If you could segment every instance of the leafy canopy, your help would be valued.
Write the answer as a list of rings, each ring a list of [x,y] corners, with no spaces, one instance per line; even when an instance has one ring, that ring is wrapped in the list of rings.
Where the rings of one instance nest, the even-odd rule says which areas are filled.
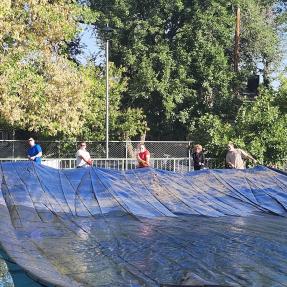
[[[93,12],[85,5],[79,5],[76,0],[58,0],[54,1],[46,0],[37,1],[33,0],[19,0],[13,1],[6,0],[0,2],[0,114],[2,121],[8,126],[36,132],[47,136],[68,137],[79,137],[91,139],[103,139],[105,130],[105,82],[102,67],[96,67],[89,61],[86,68],[75,61],[72,49],[79,45],[77,41],[80,30],[79,22],[94,23],[97,17],[97,13]],[[142,133],[145,126],[145,118],[139,109],[122,109],[120,104],[121,94],[126,89],[125,80],[121,75],[121,70],[113,68],[111,77],[111,112],[110,117],[112,136],[124,137]],[[126,124],[122,125],[123,120],[131,118]],[[80,51],[81,47],[77,47],[76,51]]]
[[[281,88],[277,93],[266,89],[262,90],[260,96],[253,102],[246,102],[239,110],[237,114],[236,119],[233,123],[228,123],[224,122],[218,117],[213,115],[207,114],[200,118],[199,122],[195,131],[195,134],[198,141],[205,144],[210,153],[223,160],[224,158],[227,142],[232,141],[239,147],[246,149],[262,163],[267,164],[281,163],[287,156],[287,148],[286,144],[287,132],[287,116],[281,105],[284,101],[285,108],[287,104],[287,80],[284,78]]]
[[[101,35],[101,28],[108,23],[114,30],[111,34],[111,57],[117,67],[124,66],[126,71],[124,74],[127,78],[127,89],[122,100],[123,106],[129,106],[143,109],[150,129],[150,137],[154,139],[185,139],[192,123],[206,113],[216,115],[229,121],[234,120],[234,116],[241,104],[236,97],[246,84],[247,77],[254,72],[259,71],[257,66],[260,62],[266,84],[279,56],[278,49],[279,41],[276,32],[276,20],[277,14],[271,9],[274,3],[251,0],[226,1],[220,0],[197,0],[191,1],[177,0],[173,1],[163,0],[158,1],[142,0],[90,0],[90,7],[99,14],[98,21],[98,31]],[[234,74],[233,59],[235,20],[234,12],[237,5],[241,6],[242,27],[240,51],[241,59],[240,64],[241,70],[239,74]]]
[[[75,135],[85,122],[83,115],[87,108],[87,101],[86,92],[89,88],[89,83],[85,80],[77,66],[68,60],[62,50],[67,42],[71,40],[77,31],[77,20],[79,9],[78,5],[73,1],[34,1],[19,0],[15,1],[5,1],[2,5],[4,9],[1,15],[0,47],[0,73],[1,77],[0,84],[0,113],[7,123],[13,127],[25,129],[51,135],[62,134]]]

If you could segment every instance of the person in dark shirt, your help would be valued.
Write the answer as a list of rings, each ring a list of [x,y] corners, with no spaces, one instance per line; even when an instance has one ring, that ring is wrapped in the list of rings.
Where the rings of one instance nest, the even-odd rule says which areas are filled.
[[[35,162],[39,164],[41,164],[42,158],[41,160],[42,154],[42,149],[40,145],[35,143],[35,140],[33,138],[29,138],[28,142],[30,147],[27,152],[28,159]]]
[[[203,168],[204,168],[205,161],[205,157],[204,155],[202,146],[198,144],[196,144],[193,149],[192,157],[193,159],[194,170],[199,170]]]

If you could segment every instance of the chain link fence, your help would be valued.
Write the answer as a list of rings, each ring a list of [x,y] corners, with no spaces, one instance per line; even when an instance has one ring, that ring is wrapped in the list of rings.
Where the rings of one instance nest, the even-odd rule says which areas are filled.
[[[146,141],[145,144],[151,155],[151,157],[158,158],[178,158],[189,157],[189,148],[190,142],[186,141]],[[75,154],[79,147],[79,142],[71,141],[37,141],[41,146],[43,150],[43,158],[71,158],[75,157]],[[27,154],[27,150],[29,147],[27,141],[15,140],[2,140],[0,143],[0,158],[25,158]],[[137,141],[111,141],[109,144],[109,158],[130,158],[134,157],[141,142]],[[104,142],[87,141],[87,149],[93,158],[106,158],[106,143]]]
[[[139,149],[140,141],[109,141],[109,158],[106,160],[106,142],[87,141],[87,149],[94,160],[94,166],[118,169],[128,169],[135,168],[137,164],[136,155]],[[192,143],[188,141],[146,141],[145,144],[151,155],[151,162],[153,167],[168,170],[179,171],[184,172],[192,170],[193,163],[192,163],[190,147]],[[72,141],[36,141],[41,145],[43,152],[43,161],[48,165],[59,168],[71,168],[75,167],[75,154],[79,147],[80,142]],[[27,150],[29,146],[27,141],[15,140],[0,140],[0,161],[18,161],[27,159]],[[206,167],[211,168],[218,167],[217,160],[210,158],[206,158]]]

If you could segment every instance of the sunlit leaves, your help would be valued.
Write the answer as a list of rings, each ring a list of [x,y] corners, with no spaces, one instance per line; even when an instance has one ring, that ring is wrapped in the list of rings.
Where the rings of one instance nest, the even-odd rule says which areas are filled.
[[[282,99],[284,93],[286,99],[285,89],[275,93],[269,90],[262,90],[260,96],[253,102],[247,102],[242,106],[238,112],[234,123],[225,123],[218,117],[211,115],[205,115],[198,121],[196,131],[197,139],[209,149],[211,155],[223,159],[226,148],[226,144],[230,141],[234,142],[237,146],[246,149],[258,159],[262,163],[268,164],[271,163],[280,163],[287,155],[287,148],[286,144],[287,134],[287,118],[286,113],[280,111],[281,107],[278,103],[278,99]]]
[[[8,65],[2,68],[2,76],[0,82],[0,113],[5,120],[13,126],[20,128],[43,133],[48,135],[65,134],[75,135],[82,127],[85,122],[84,115],[87,109],[86,105],[87,101],[87,92],[89,88],[88,82],[82,77],[77,68],[63,58],[56,58],[52,62],[50,58],[39,57],[36,63],[24,63],[18,62],[14,64],[18,67]]]
[[[78,14],[78,6],[75,1],[48,1],[19,0],[11,2],[5,1],[1,4],[4,9],[0,19],[1,26],[0,33],[0,116],[11,126],[50,135],[73,135],[78,134],[85,122],[84,116],[87,109],[87,96],[89,89],[89,83],[83,76],[79,68],[68,60],[61,52],[61,48],[76,35],[78,28],[77,18]]]
[[[253,72],[257,73],[259,64],[266,83],[280,54],[278,36],[276,32],[276,17],[272,9],[275,1],[239,0],[230,1],[218,0],[173,1],[125,0],[112,1],[104,0],[90,0],[91,6],[99,15],[98,23],[100,27],[107,23],[114,28],[111,38],[112,46],[111,57],[117,66],[125,66],[128,79],[127,91],[124,95],[123,103],[128,103],[134,107],[141,107],[147,116],[148,124],[151,129],[150,133],[153,138],[185,138],[190,125],[198,118],[208,112],[230,120],[234,120],[240,103],[237,99],[238,92],[245,88],[247,79]],[[240,73],[235,74],[233,57],[234,53],[235,8],[238,4],[241,8]]]
[[[78,23],[94,23],[98,14],[92,11],[85,4],[81,5],[75,0],[57,0],[53,1],[43,0],[20,0],[12,1],[5,0],[0,3],[0,114],[2,122],[11,127],[36,132],[43,135],[69,138],[73,137],[103,140],[105,132],[105,76],[101,67],[97,68],[91,63],[86,66],[77,65],[68,54],[70,42],[76,40],[82,26]],[[112,136],[132,136],[143,132],[142,126],[145,126],[144,118],[140,110],[126,109],[121,113],[121,93],[126,89],[126,82],[120,69],[116,71],[111,64],[110,95],[110,128]],[[131,118],[136,119],[140,117],[142,124],[138,120],[128,121],[123,124],[123,118]]]

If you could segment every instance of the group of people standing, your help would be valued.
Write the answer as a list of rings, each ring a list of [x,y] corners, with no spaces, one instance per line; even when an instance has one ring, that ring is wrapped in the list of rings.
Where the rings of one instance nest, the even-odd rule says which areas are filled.
[[[249,154],[245,151],[241,149],[235,147],[233,143],[229,143],[227,146],[227,151],[225,159],[225,162],[226,168],[235,169],[245,169],[245,162],[246,160],[250,160],[255,164],[258,162]],[[192,154],[194,169],[195,170],[199,170],[205,168],[205,157],[202,146],[198,144],[194,146]]]
[[[78,168],[82,168],[86,167],[93,166],[93,161],[91,158],[90,153],[86,150],[87,144],[86,146],[86,142],[81,142],[79,146],[79,148],[75,155],[76,157],[76,167]],[[40,164],[42,160],[42,149],[40,145],[35,143],[35,141],[33,138],[29,138],[28,142],[29,146],[28,150],[27,151],[27,156],[30,161],[33,161]],[[150,165],[150,154],[148,150],[146,148],[144,144],[139,145],[139,151],[137,154],[138,167],[140,168],[145,167],[149,167]]]
[[[245,160],[251,160],[255,164],[258,162],[249,154],[245,151],[239,148],[235,148],[233,143],[229,143],[227,146],[227,152],[225,160],[226,168],[235,169],[245,169]],[[191,154],[193,161],[194,170],[200,170],[206,168],[205,161],[205,156],[203,148],[200,144],[196,144],[193,148]],[[140,149],[137,155],[138,166],[139,168],[146,167],[150,166],[149,160],[150,162],[150,153],[146,148],[144,144],[140,144]]]
[[[239,148],[235,148],[233,143],[229,143],[227,146],[227,152],[225,160],[227,168],[238,169],[245,169],[245,160],[251,160],[255,164],[258,162],[249,154],[245,151]],[[85,142],[81,142],[78,150],[76,153],[76,167],[81,168],[93,166],[93,161],[89,153],[86,149],[87,146]],[[205,161],[205,156],[203,148],[199,143],[193,146],[191,154],[193,161],[194,170],[200,170],[206,168]],[[42,153],[42,149],[40,145],[35,143],[35,141],[33,138],[29,138],[28,142],[30,147],[27,152],[28,159],[37,163],[41,163]],[[140,144],[137,152],[136,157],[138,164],[138,168],[150,167],[150,153],[147,149],[144,144]]]
[[[78,150],[76,153],[76,167],[79,168],[91,166],[93,165],[93,161],[89,153],[86,149],[86,144],[85,142],[81,142]],[[27,156],[30,161],[33,161],[39,164],[41,164],[42,158],[42,153],[43,155],[42,149],[40,145],[35,143],[35,141],[33,138],[29,138],[28,141],[29,147],[27,151]]]

